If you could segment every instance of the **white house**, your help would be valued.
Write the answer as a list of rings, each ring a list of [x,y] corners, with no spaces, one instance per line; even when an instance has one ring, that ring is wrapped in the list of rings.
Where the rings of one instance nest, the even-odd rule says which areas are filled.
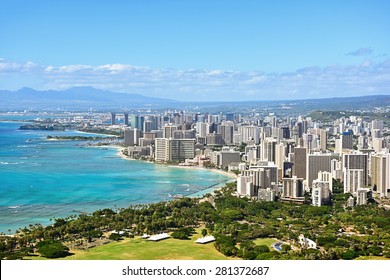
[[[300,234],[298,238],[298,241],[302,248],[307,249],[317,249],[316,242],[313,241],[313,240],[306,238],[305,238],[303,234]]]

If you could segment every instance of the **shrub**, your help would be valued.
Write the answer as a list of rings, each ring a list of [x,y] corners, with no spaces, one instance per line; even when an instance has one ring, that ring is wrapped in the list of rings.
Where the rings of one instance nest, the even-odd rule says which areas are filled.
[[[122,239],[120,235],[117,233],[111,233],[109,237],[110,240],[118,241]]]
[[[68,255],[69,248],[64,245],[60,242],[55,240],[46,240],[39,242],[36,247],[37,247],[38,251],[43,257],[50,258],[57,258],[64,257]]]

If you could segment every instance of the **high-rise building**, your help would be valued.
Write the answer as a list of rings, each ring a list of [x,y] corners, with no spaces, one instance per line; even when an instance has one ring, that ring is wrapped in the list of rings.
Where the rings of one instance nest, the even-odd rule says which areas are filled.
[[[153,129],[153,122],[149,120],[145,120],[144,123],[144,130],[142,131],[147,132],[151,132]]]
[[[135,129],[126,128],[124,132],[124,144],[127,146],[132,146],[137,145],[139,144],[139,140],[141,137],[141,132],[139,129],[133,128]]]
[[[288,127],[283,127],[281,128],[282,132],[283,139],[290,139],[290,128]]]
[[[287,147],[282,143],[275,145],[275,164],[277,165],[278,169],[283,170],[283,163],[285,162],[285,158]]]
[[[330,201],[330,193],[332,190],[332,177],[330,172],[319,172],[318,175],[317,179],[313,180],[312,187],[312,205],[315,206],[320,206]]]
[[[146,117],[145,122],[147,121],[151,122],[150,125],[151,126],[151,130],[157,130],[159,127],[159,120],[160,118],[158,116],[154,115],[150,115]]]
[[[154,144],[154,139],[143,137],[144,138],[140,138],[139,141],[139,146],[144,147],[150,146]]]
[[[169,160],[172,161],[183,161],[187,159],[193,159],[195,155],[195,140],[193,139],[169,139],[169,149],[170,147],[169,153],[170,151]]]
[[[356,194],[357,189],[368,185],[368,155],[358,152],[350,154],[343,154],[343,177],[344,193]]]
[[[157,133],[155,132],[144,132],[143,135],[144,138],[153,140],[154,142],[154,139],[158,138]]]
[[[229,145],[233,144],[233,138],[234,126],[233,122],[227,122],[225,123],[220,125],[217,130],[219,134],[221,134],[223,141],[225,145]]]
[[[342,146],[342,150],[347,149],[353,150],[353,133],[350,131],[347,132],[343,132],[340,136]]]
[[[239,126],[238,129],[240,131],[238,131],[241,136],[241,142],[243,143],[247,143],[251,140],[255,141],[254,142],[254,144],[259,144],[260,136],[260,131],[259,127],[255,126]]]
[[[223,141],[222,136],[223,135],[215,133],[211,133],[206,136],[206,141],[207,145],[223,145]]]
[[[299,140],[300,137],[299,132],[299,127],[298,125],[294,125],[292,129],[292,137],[294,141],[296,144],[297,145],[298,145],[300,141]]]
[[[173,123],[176,125],[180,125],[183,124],[183,117],[181,113],[174,113],[173,119]]]
[[[318,176],[316,180],[325,184],[328,186],[330,192],[333,192],[333,177],[331,172],[325,172],[327,171],[321,172],[322,171],[318,172]],[[314,185],[314,180],[313,183]]]
[[[115,125],[116,123],[116,113],[112,112],[111,115],[111,125]]]
[[[174,136],[174,131],[178,130],[178,126],[174,125],[167,125],[163,127],[163,138],[173,138]]]
[[[307,133],[308,127],[309,124],[307,120],[302,120],[302,133],[299,135],[301,136],[306,133]]]
[[[372,147],[375,151],[376,153],[380,153],[382,151],[383,147],[383,139],[381,138],[372,138]]]
[[[303,178],[305,180],[307,177],[307,172],[306,168],[307,162],[307,149],[303,147],[296,147],[294,148],[293,167],[293,176],[295,176],[299,178]]]
[[[358,145],[357,145],[359,149],[367,149],[368,147],[368,140],[367,136],[361,135],[360,135],[358,139]]]
[[[326,154],[314,153],[316,154],[309,154],[307,157],[307,167],[306,171],[307,175],[307,184],[308,188],[312,188],[312,182],[317,178],[318,174],[318,172],[322,171],[331,172],[331,160],[332,158],[330,153]]]
[[[272,163],[264,162],[265,163],[260,163],[256,166],[250,166],[249,170],[246,170],[242,171],[241,176],[251,176],[255,192],[255,196],[257,196],[257,190],[260,188],[264,189],[268,188],[272,188],[273,185],[277,184],[278,180],[278,177],[277,166]]]
[[[346,132],[344,132],[341,134],[339,139],[336,139],[335,144],[335,152],[340,154],[345,150],[352,150],[353,148],[353,133],[350,131]]]
[[[373,187],[373,191],[378,194],[381,198],[384,197],[390,198],[390,152],[383,152],[381,153],[371,155],[371,183]]]
[[[332,159],[331,162],[331,169],[332,177],[337,180],[343,180],[342,167],[341,161],[337,159]]]
[[[320,150],[325,152],[327,149],[327,131],[325,129],[321,129],[320,132]]]
[[[130,123],[132,127],[133,128],[137,128],[141,130],[142,131],[144,131],[144,116],[140,116],[132,114],[131,116],[130,114]]]
[[[208,123],[198,122],[197,121],[195,129],[196,127],[197,136],[200,137],[205,137],[211,132],[210,129],[210,124]]]
[[[244,176],[240,175],[237,179],[237,191],[238,195],[247,196],[253,197],[255,194],[253,183],[253,176]]]
[[[259,154],[260,154],[258,150],[258,146],[254,145],[249,145],[245,147],[245,160],[250,164],[255,164],[259,158]]]
[[[322,196],[321,187],[316,184],[314,184],[312,188],[312,205],[315,206],[322,206]]]
[[[194,158],[195,154],[195,139],[179,139],[155,138],[155,161],[183,161],[186,159],[190,159]]]
[[[266,161],[270,161],[275,162],[276,149],[275,149],[277,142],[275,139],[271,138],[266,138],[261,144],[262,150],[261,154],[262,156],[262,160]]]
[[[192,130],[175,130],[173,133],[173,138],[176,139],[195,139],[195,136],[196,134],[194,129],[190,129]]]
[[[237,163],[241,162],[240,152],[239,151],[235,151],[232,149],[230,150],[222,150],[219,155],[220,157],[219,163],[221,168],[225,168],[230,164],[235,162]]]
[[[124,123],[127,127],[129,124],[129,113],[124,113]]]
[[[165,138],[156,138],[155,141],[155,160],[158,162],[165,162],[170,160],[169,157],[170,156],[169,151],[169,139]]]
[[[124,132],[124,144],[127,146],[133,146],[135,144],[134,141],[134,130],[132,129],[125,129]]]
[[[379,129],[377,130],[382,131],[384,127],[384,123],[383,120],[378,120],[376,119],[372,121],[371,124],[371,129],[374,130]]]
[[[304,196],[303,179],[304,178],[299,178],[296,176],[291,177],[293,178],[283,178],[282,183],[283,187],[282,196],[285,198],[301,198]]]
[[[310,151],[317,149],[317,145],[316,140],[318,136],[313,134],[307,133],[302,136],[304,143],[304,147],[305,147]]]

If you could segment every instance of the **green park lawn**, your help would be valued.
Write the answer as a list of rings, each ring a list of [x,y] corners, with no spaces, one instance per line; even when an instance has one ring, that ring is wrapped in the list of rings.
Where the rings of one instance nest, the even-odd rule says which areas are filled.
[[[155,242],[143,240],[139,236],[133,239],[127,238],[118,242],[114,242],[86,250],[77,250],[71,251],[72,255],[62,259],[65,260],[224,260],[233,259],[225,256],[216,250],[213,243],[203,244],[198,244],[194,242],[197,238],[201,237],[199,228],[196,234],[190,237],[192,240],[182,240],[171,238]],[[46,259],[41,257],[32,257],[32,259]]]
[[[190,237],[190,240],[182,240],[171,238],[155,242],[143,240],[139,237],[132,238],[126,238],[118,242],[113,242],[86,250],[76,250],[70,251],[71,255],[61,260],[230,260],[239,258],[230,258],[225,256],[216,250],[213,243],[203,244],[198,244],[193,242],[201,236],[200,232],[202,228],[198,228],[193,236]],[[256,245],[267,245],[271,250],[275,250],[270,246],[279,240],[272,238],[259,238],[254,241]],[[24,259],[42,260],[47,259],[39,256],[31,256]]]
[[[268,246],[270,250],[275,250],[271,245],[277,242],[278,242],[278,240],[274,238],[259,238],[255,240],[254,239],[254,243],[259,246],[262,245],[264,245]]]
[[[170,238],[156,242],[146,241],[139,238],[131,239],[127,239],[105,245],[104,245],[90,249],[87,251],[74,251],[75,255],[68,257],[64,259],[74,259],[79,260],[83,259],[92,260],[171,260],[175,259],[182,260],[222,260],[229,259],[217,251],[212,243],[203,245],[197,244],[192,240],[181,240]]]

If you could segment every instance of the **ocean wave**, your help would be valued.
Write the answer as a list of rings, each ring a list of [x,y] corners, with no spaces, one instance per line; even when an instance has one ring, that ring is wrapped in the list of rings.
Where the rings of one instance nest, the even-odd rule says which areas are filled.
[[[0,164],[5,165],[13,165],[24,164],[24,162],[0,162]]]
[[[11,209],[14,209],[22,207],[24,205],[15,205],[14,206],[10,206],[7,208]]]

